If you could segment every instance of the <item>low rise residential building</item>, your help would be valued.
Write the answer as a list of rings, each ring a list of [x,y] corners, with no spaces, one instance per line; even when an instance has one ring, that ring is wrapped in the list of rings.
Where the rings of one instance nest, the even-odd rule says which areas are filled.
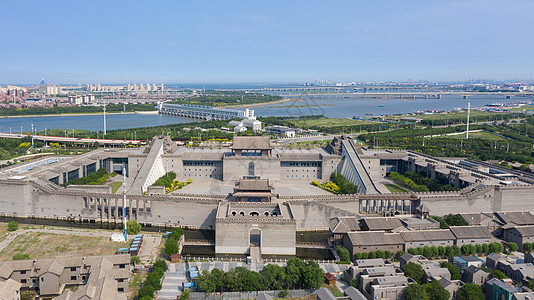
[[[490,276],[491,275],[487,272],[486,272],[480,268],[475,266],[469,266],[464,270],[463,275],[463,279],[465,283],[472,283],[481,286],[487,281]]]
[[[480,259],[474,256],[455,256],[457,257],[453,257],[449,258],[449,262],[459,268],[462,272],[467,268],[471,266],[477,267],[478,268],[482,267],[483,263],[484,262]]]
[[[455,299],[457,299],[457,294],[459,290],[463,285],[463,282],[459,280],[451,280],[441,277],[438,281],[443,288],[448,291],[450,295],[449,298],[450,300]]]
[[[413,248],[428,246],[452,246],[455,240],[455,236],[447,228],[442,230],[433,230],[411,231],[404,231],[399,233],[404,241],[404,248],[407,250]]]
[[[0,281],[0,299],[3,300],[20,300],[20,290],[22,285],[18,282],[12,279],[8,279],[4,281]]]
[[[349,232],[357,231],[361,228],[358,224],[358,220],[354,217],[336,217],[329,220],[329,244],[335,247],[343,244],[343,240]]]
[[[399,233],[387,233],[383,231],[361,231],[359,232],[351,232],[346,235],[343,242],[345,248],[347,248],[352,256],[356,253],[368,252],[377,250],[388,251],[395,253],[404,249],[404,241]]]
[[[384,218],[380,217],[373,217],[371,218],[364,218],[360,220],[360,226],[362,230],[367,231],[379,231],[392,232],[404,228],[402,223],[400,219],[393,217],[388,217]]]
[[[523,243],[534,243],[534,226],[516,226],[512,227],[506,226],[503,229],[503,239],[507,242],[511,242],[516,243],[519,248],[519,250],[523,250]]]
[[[10,261],[0,262],[0,281],[5,281],[9,279],[14,280],[21,284],[22,289],[33,289],[38,290],[40,296],[49,297],[57,296],[63,293],[64,288],[70,286],[80,286],[90,283],[96,284],[101,279],[107,276],[113,279],[117,283],[111,285],[116,287],[116,291],[120,293],[127,293],[128,289],[130,258],[128,255],[110,255],[106,256],[92,256],[84,257]]]
[[[424,264],[428,263],[428,259],[425,257],[421,255],[413,255],[409,253],[404,253],[400,258],[400,264],[401,268],[405,265],[409,263],[416,263],[421,265]]]
[[[492,235],[487,229],[486,227],[482,226],[451,226],[450,230],[456,238],[456,245],[459,247],[466,244],[470,244],[474,245],[479,244],[490,244]]]
[[[404,276],[387,276],[380,278],[376,278],[374,282],[371,285],[368,299],[376,299],[391,300],[404,299],[404,291],[406,287],[410,284],[415,283],[412,279],[403,275]],[[365,291],[361,292],[365,294]]]

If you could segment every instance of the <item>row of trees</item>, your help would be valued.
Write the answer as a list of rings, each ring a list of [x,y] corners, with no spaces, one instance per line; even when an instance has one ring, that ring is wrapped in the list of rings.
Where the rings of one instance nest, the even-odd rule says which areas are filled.
[[[450,185],[448,178],[440,174],[436,175],[436,179],[427,177],[419,173],[411,171],[404,172],[404,176],[412,180],[418,185],[427,187],[429,191],[453,191],[459,189]]]
[[[300,288],[315,289],[319,288],[324,280],[324,273],[320,267],[316,262],[312,261],[305,262],[298,258],[293,258],[287,262],[285,267],[270,264],[265,266],[260,272],[254,272],[242,267],[237,267],[226,272],[215,268],[211,272],[207,270],[202,271],[197,280],[199,290],[207,293],[229,291],[248,291],[271,290],[300,289]]]
[[[354,254],[354,258],[355,260],[364,259],[372,259],[379,258],[388,259],[394,256],[392,252],[388,250],[385,251],[379,250],[376,251],[364,252]],[[398,251],[395,255],[396,259],[397,258],[401,256],[406,252],[403,251]]]
[[[397,183],[405,186],[416,192],[429,192],[429,191],[428,187],[424,185],[420,185],[416,184],[413,180],[407,177],[396,172],[390,172],[388,176],[389,177]]]
[[[209,90],[204,94],[172,101],[171,103],[186,104],[191,104],[213,106],[242,105],[249,104],[256,104],[283,100],[281,96],[270,95],[259,93],[252,93],[225,91],[217,91]]]
[[[483,254],[496,253],[502,253],[504,249],[503,245],[497,242],[493,242],[489,244],[478,244],[474,245],[470,244],[466,244],[459,247],[455,245],[449,246],[428,246],[413,248],[408,249],[407,252],[413,255],[422,255],[428,258],[433,258],[452,257],[462,255],[460,254],[467,255]]]
[[[411,284],[405,289],[405,296],[406,300],[448,300],[451,294],[446,290],[436,281],[431,281],[433,282],[423,284],[423,285],[417,283]],[[485,296],[483,291],[481,287],[475,284],[471,283],[466,283],[458,291],[456,299],[461,300],[484,300]]]
[[[99,113],[103,112],[103,108],[100,106],[75,106],[63,107],[56,106],[52,107],[39,107],[17,108],[0,108],[0,115],[4,116],[21,115],[34,115],[57,114],[93,113]],[[120,112],[124,111],[128,112],[139,111],[151,111],[155,110],[154,104],[108,104],[106,107],[106,112]]]
[[[100,168],[99,170],[84,177],[78,178],[64,183],[60,185],[66,187],[67,186],[72,184],[79,185],[100,185],[106,182],[109,178],[118,175],[114,172],[110,173],[104,168]]]
[[[168,269],[166,262],[163,260],[159,259],[154,263],[152,272],[146,277],[143,287],[139,290],[138,297],[139,300],[152,300],[154,297],[154,293],[162,288],[161,279],[164,273]]]
[[[532,144],[534,141],[534,117],[526,116],[526,122],[519,124],[481,125],[476,125],[470,126],[470,130],[481,129],[512,138],[509,140],[500,140],[486,139],[473,137],[468,140],[459,140],[463,137],[429,137],[433,135],[465,131],[466,126],[460,126],[445,128],[434,128],[401,130],[397,130],[389,132],[371,133],[360,135],[360,139],[367,143],[376,147],[408,149],[439,157],[467,157],[482,160],[497,160],[513,162],[520,162],[526,164],[534,163],[534,158],[532,148]]]
[[[465,226],[469,225],[466,220],[462,218],[461,215],[457,214],[449,214],[442,217],[436,216],[431,216],[431,218],[439,222],[440,224],[440,228],[442,229],[446,229],[450,227],[451,226]]]
[[[339,173],[335,172],[331,174],[330,179],[332,182],[336,184],[339,188],[339,194],[353,194],[357,193],[358,189],[356,185],[355,185],[349,181],[342,175]]]
[[[183,234],[183,230],[178,227],[174,227],[176,228],[173,228],[171,233],[165,244],[165,252],[169,257],[173,254],[178,254],[179,250],[178,242]]]

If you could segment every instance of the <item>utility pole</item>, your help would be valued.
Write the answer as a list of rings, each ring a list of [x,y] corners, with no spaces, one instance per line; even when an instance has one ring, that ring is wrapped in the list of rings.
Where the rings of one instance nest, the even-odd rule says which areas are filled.
[[[468,139],[469,135],[469,127],[470,111],[470,100],[468,103],[467,121],[467,125],[466,136],[466,140]]]
[[[127,240],[127,233],[126,214],[126,169],[124,164],[123,166],[123,214],[124,232],[124,236],[126,242]]]

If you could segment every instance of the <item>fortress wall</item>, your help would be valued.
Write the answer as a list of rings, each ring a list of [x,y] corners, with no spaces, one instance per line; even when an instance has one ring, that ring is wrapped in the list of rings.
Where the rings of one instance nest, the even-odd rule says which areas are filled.
[[[332,218],[339,216],[350,216],[354,215],[347,211],[332,207],[329,203],[323,204],[312,202],[296,201],[291,203],[291,207],[294,218],[297,222],[296,227],[299,230],[304,230],[327,229],[329,226],[328,222]]]
[[[530,185],[511,185],[507,186],[501,186],[496,189],[496,196],[495,211],[524,211],[522,210],[534,211],[534,186]]]
[[[161,200],[151,201],[151,212],[148,214],[140,214],[138,218],[140,222],[162,223],[182,225],[185,226],[192,226],[204,228],[214,228],[215,224],[215,218],[218,205],[218,201],[195,202],[195,201],[168,199],[170,200]]]

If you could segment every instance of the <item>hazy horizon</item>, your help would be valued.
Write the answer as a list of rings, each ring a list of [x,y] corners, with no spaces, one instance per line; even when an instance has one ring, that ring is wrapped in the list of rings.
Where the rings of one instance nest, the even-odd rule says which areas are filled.
[[[273,1],[262,3],[246,1],[185,3],[172,1],[150,3],[133,1],[100,1],[85,2],[53,1],[9,1],[2,5],[3,15],[0,21],[1,59],[0,80],[1,84],[37,84],[43,76],[47,83],[97,83],[110,84],[120,82],[207,83],[295,83],[312,82],[316,79],[327,79],[339,82],[352,81],[466,81],[472,78],[485,78],[498,81],[534,78],[534,62],[532,58],[534,23],[534,1],[522,0],[411,1],[395,2],[381,0],[369,2],[339,1],[327,4],[321,1]]]

